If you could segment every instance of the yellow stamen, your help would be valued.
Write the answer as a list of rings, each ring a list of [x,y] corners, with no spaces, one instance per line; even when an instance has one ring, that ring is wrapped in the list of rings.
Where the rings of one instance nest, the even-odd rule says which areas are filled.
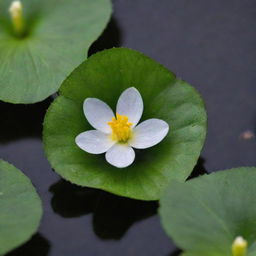
[[[9,10],[15,33],[19,36],[23,34],[24,30],[24,26],[23,11],[22,3],[18,0],[16,0],[11,3]]]
[[[242,237],[237,237],[234,241],[232,245],[232,255],[235,256],[246,256],[247,254],[247,248],[248,244],[246,240]]]
[[[108,124],[112,129],[112,139],[121,142],[127,142],[128,139],[131,138],[132,134],[132,130],[131,129],[132,123],[131,123],[128,121],[128,117],[124,115],[120,115],[117,113],[116,112],[116,117],[117,118],[113,117],[111,122],[108,122]]]

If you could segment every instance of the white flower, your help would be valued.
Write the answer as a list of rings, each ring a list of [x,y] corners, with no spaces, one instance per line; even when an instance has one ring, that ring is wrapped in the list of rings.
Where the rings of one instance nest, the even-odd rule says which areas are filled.
[[[143,101],[141,96],[137,89],[132,87],[125,90],[118,99],[116,110],[116,117],[108,105],[102,101],[96,98],[88,98],[84,101],[83,108],[85,116],[92,127],[96,129],[83,132],[77,136],[75,140],[77,145],[83,150],[92,154],[101,154],[106,152],[105,157],[108,162],[115,167],[122,168],[126,167],[132,164],[135,158],[135,153],[133,148],[139,149],[143,149],[151,147],[159,143],[167,134],[169,130],[169,126],[165,121],[158,119],[149,119],[137,125],[143,113]]]

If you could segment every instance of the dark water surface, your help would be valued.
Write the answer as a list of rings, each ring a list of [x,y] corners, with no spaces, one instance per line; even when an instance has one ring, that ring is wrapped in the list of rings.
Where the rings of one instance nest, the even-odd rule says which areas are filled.
[[[252,133],[256,132],[256,1],[250,0],[114,0],[114,17],[104,34],[93,46],[89,53],[115,46],[123,46],[139,50],[163,64],[183,79],[194,85],[205,99],[209,119],[208,136],[199,164],[194,173],[196,175],[205,170],[210,171],[242,166],[256,166],[256,138],[245,139],[248,130]],[[42,199],[44,208],[44,216],[38,233],[26,244],[7,256],[132,256],[178,256],[178,250],[165,234],[161,228],[157,212],[157,202],[144,202],[122,198],[97,190],[76,187],[62,180],[52,170],[44,155],[41,141],[42,123],[45,112],[51,101],[50,99],[34,105],[15,105],[0,103],[0,157],[14,164],[32,179]]]

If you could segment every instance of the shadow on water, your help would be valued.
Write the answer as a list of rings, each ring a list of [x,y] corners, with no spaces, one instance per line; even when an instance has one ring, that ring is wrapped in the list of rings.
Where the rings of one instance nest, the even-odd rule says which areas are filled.
[[[118,196],[99,190],[77,186],[63,180],[60,180],[51,186],[49,190],[53,195],[51,202],[53,210],[58,214],[66,218],[78,217],[79,216],[91,213],[93,214],[93,225],[96,235],[103,239],[120,239],[132,225],[136,222],[154,215],[157,213],[158,204],[155,200],[150,202],[131,199]],[[204,160],[200,158],[190,177],[191,178],[207,173],[204,167]]]
[[[79,187],[63,180],[61,180],[50,187],[50,191],[54,194],[51,202],[54,211],[63,217],[75,217],[91,213],[93,214],[93,225],[96,235],[103,239],[120,239],[126,232],[133,223],[156,214],[158,205],[157,202],[147,202],[125,198],[110,194],[106,192],[94,189],[85,188]]]
[[[102,50],[111,48],[115,47],[119,47],[121,44],[121,31],[114,17],[112,17],[107,27],[103,33],[99,38],[98,40],[93,43],[89,50],[88,55],[90,56],[95,53]]]
[[[5,256],[47,256],[50,250],[50,244],[41,234],[37,233],[26,243],[20,247],[9,253]]]
[[[42,125],[45,113],[51,102],[51,98],[49,98],[44,101],[39,103],[28,105],[16,104],[12,104],[0,102],[0,110],[1,114],[0,119],[1,126],[0,143],[5,143],[23,138],[30,137],[41,137],[42,129]]]
[[[93,224],[95,233],[102,239],[120,239],[133,224],[134,223],[143,219],[145,219],[156,214],[157,212],[158,205],[156,201],[148,202],[124,198],[110,194],[106,193],[102,193],[98,199],[98,203],[95,209],[93,219]]]
[[[208,173],[204,166],[205,165],[205,161],[204,159],[200,157],[198,160],[198,161],[192,172],[188,178],[186,179],[189,180],[205,174],[209,174]]]
[[[87,214],[91,213],[94,209],[95,201],[100,192],[95,189],[85,188],[78,186],[72,184],[64,180],[60,180],[50,187],[49,191],[53,194],[53,199],[52,197],[51,203],[53,210],[61,216],[65,218],[69,218],[78,217]]]
[[[178,249],[173,252],[167,255],[170,256],[178,256],[183,252],[179,249]]]

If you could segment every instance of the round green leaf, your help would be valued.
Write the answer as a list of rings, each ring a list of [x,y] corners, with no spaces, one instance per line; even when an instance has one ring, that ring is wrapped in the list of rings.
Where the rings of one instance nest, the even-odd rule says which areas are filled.
[[[87,52],[90,46],[98,37],[102,32],[108,22],[111,12],[111,5],[109,0],[22,0],[27,32],[25,36],[21,38],[14,35],[8,9],[13,0],[0,0],[0,73],[1,77],[0,86],[0,100],[13,103],[32,103],[40,101],[46,98],[57,91],[60,85],[70,72],[82,62],[87,56]]]
[[[37,193],[30,180],[19,170],[12,165],[0,159],[0,231],[0,255],[3,255],[27,241],[37,231],[42,214],[42,210],[41,201]]]
[[[161,193],[171,179],[185,180],[191,172],[197,161],[204,142],[206,131],[206,115],[203,101],[193,87],[178,79],[169,71],[158,63],[138,52],[123,48],[115,48],[95,54],[76,69],[61,86],[60,95],[52,104],[47,112],[44,124],[44,143],[47,156],[52,166],[62,177],[71,182],[79,185],[98,188],[126,197],[147,200],[154,200],[159,199]],[[126,169],[118,169],[108,164],[103,155],[91,155],[79,149],[75,142],[75,137],[81,132],[92,129],[88,123],[83,113],[83,101],[88,97],[94,97],[103,100],[115,110],[118,98],[125,89],[134,86],[141,92],[144,103],[144,113],[141,121],[151,118],[159,118],[169,123],[170,130],[166,138],[159,144],[149,149],[137,151],[135,162]]]
[[[194,256],[231,256],[231,246],[236,237],[241,236],[249,242],[248,256],[256,256],[256,185],[256,168],[238,168],[202,176],[184,183],[172,182],[160,201],[160,213],[163,225],[167,233],[176,243],[181,248],[187,252],[183,255]]]

